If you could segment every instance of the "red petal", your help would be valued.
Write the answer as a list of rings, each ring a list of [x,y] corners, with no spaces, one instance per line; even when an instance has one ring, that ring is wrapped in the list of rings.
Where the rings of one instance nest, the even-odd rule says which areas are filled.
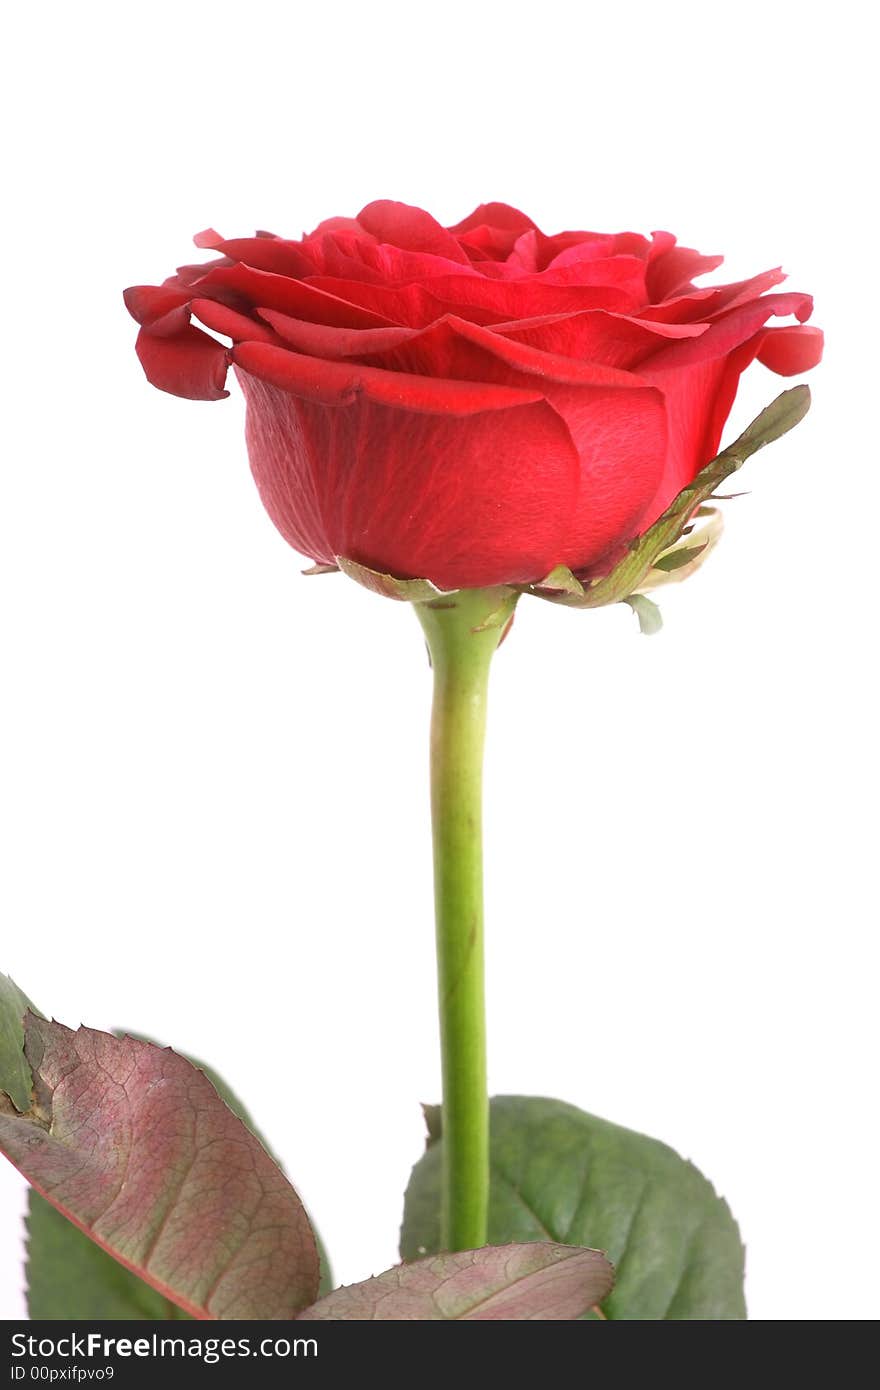
[[[227,348],[191,325],[187,325],[174,336],[156,336],[147,329],[141,329],[136,341],[136,350],[148,380],[159,389],[188,399],[209,400],[222,399],[229,394],[224,388],[229,356]]]
[[[741,374],[757,356],[785,375],[793,375],[816,364],[821,356],[822,331],[803,327],[762,329],[758,321],[765,307],[776,305],[776,312],[792,312],[790,301],[806,301],[808,296],[776,295],[736,310],[711,328],[717,347],[726,331],[729,341],[724,352],[687,362],[672,358],[678,347],[656,356],[639,371],[663,389],[670,425],[670,445],[665,474],[649,516],[649,524],[717,453],[721,437],[737,392]],[[784,336],[778,351],[772,344],[776,334]],[[709,333],[695,344],[698,348],[709,337]]]
[[[628,390],[553,386],[547,389],[548,400],[566,421],[581,462],[580,488],[566,530],[564,550],[557,560],[575,571],[587,570],[613,547],[639,533],[665,472],[667,453],[667,414],[662,392],[654,388]]]
[[[541,400],[541,392],[537,388],[528,390],[488,384],[484,382],[447,380],[316,358],[272,346],[256,343],[242,343],[232,349],[232,360],[246,372],[295,395],[327,405],[341,406],[351,404],[360,396],[407,411],[459,417],[500,410]]]
[[[767,290],[782,282],[786,277],[780,268],[776,268],[746,280],[726,285],[689,291],[660,303],[647,307],[639,316],[653,321],[672,322],[686,322],[698,319],[704,320],[757,298]]]
[[[822,357],[824,342],[823,330],[810,326],[767,328],[757,355],[759,361],[778,374],[785,376],[793,376],[809,370],[818,364]]]
[[[716,428],[716,399],[728,370],[727,359],[720,357],[665,371],[652,372],[650,379],[662,389],[665,401],[668,426],[668,446],[665,465],[654,500],[648,510],[642,529],[653,523],[685,486],[692,482],[698,471],[715,456],[723,420]]]
[[[219,250],[232,261],[243,263],[255,269],[297,278],[312,274],[316,268],[312,259],[303,249],[302,243],[272,237],[256,236],[251,238],[219,239],[211,243],[211,249]]]
[[[579,463],[565,426],[544,401],[455,418],[446,412],[423,414],[360,394],[339,410],[306,401],[240,370],[239,375],[248,403],[248,443],[252,468],[266,508],[279,530],[302,554],[327,563],[340,554],[376,569],[403,577],[427,577],[443,589],[497,584],[540,576],[557,561],[578,486]]]
[[[280,338],[297,351],[318,357],[334,359],[353,357],[365,357],[377,351],[406,342],[418,334],[420,330],[401,326],[369,329],[354,329],[314,323],[293,317],[268,308],[258,307],[255,312],[275,329]]]
[[[404,341],[388,345],[369,354],[372,364],[398,371],[458,379],[469,379],[528,387],[536,382],[591,386],[610,386],[626,389],[638,388],[643,384],[632,374],[601,364],[543,351],[449,314],[426,329],[414,332]]]
[[[319,237],[327,233],[334,233],[340,231],[363,235],[362,229],[357,219],[345,217],[333,217],[322,221],[313,232],[304,237],[304,241],[308,241],[315,237]]]
[[[723,263],[723,256],[703,256],[691,249],[677,246],[665,251],[653,260],[647,274],[647,285],[649,297],[654,304],[669,298],[686,287],[697,277],[715,269]]]
[[[212,228],[209,228],[196,234],[193,238],[193,242],[196,247],[200,249],[216,249],[223,243],[223,237]]]
[[[197,298],[191,301],[191,311],[206,327],[229,337],[235,341],[252,341],[279,344],[279,337],[262,323],[215,301]]]
[[[663,475],[666,452],[666,416],[661,392],[618,372],[603,373],[626,387],[543,382],[545,411],[553,406],[555,447],[545,459],[539,452],[535,418],[518,408],[531,400],[528,392],[482,382],[452,381],[323,361],[247,343],[233,352],[253,405],[249,423],[252,462],[271,515],[292,544],[315,559],[328,561],[340,553],[400,576],[426,576],[442,587],[510,582],[527,573],[540,578],[539,554],[546,571],[561,561],[582,568],[615,543],[636,533]],[[549,487],[548,468],[558,474],[560,430],[564,428],[575,460],[574,491],[567,473]],[[353,477],[362,462],[365,497],[355,496]],[[366,462],[366,419],[378,422]],[[254,396],[256,377],[273,388],[268,396]],[[321,442],[304,455],[306,427]],[[277,387],[290,393],[296,403],[281,408]],[[327,481],[326,469],[338,475],[335,485]],[[495,503],[486,491],[494,478]],[[308,485],[303,479],[304,457],[308,463]],[[271,419],[260,415],[271,405]],[[583,364],[566,364],[570,373]],[[533,394],[534,409],[543,403]]]
[[[147,286],[141,285],[127,288],[123,294],[125,304],[133,318],[143,326],[150,326],[189,303],[191,296],[187,289],[174,286]]]
[[[358,223],[379,241],[411,251],[425,252],[457,262],[468,263],[468,258],[453,235],[439,224],[431,215],[421,209],[403,203],[386,200],[380,200],[369,204],[358,214]]]
[[[626,370],[630,370],[674,339],[699,336],[707,330],[708,324],[669,325],[649,322],[600,310],[590,310],[577,314],[557,315],[493,325],[494,332],[558,355]]]
[[[769,317],[793,314],[802,319],[808,317],[812,309],[812,298],[807,295],[794,292],[785,294],[768,295],[740,305],[711,322],[706,332],[697,338],[681,341],[667,347],[647,360],[640,369],[640,375],[649,376],[655,370],[667,370],[728,354],[742,344],[762,327]]]
[[[217,266],[193,283],[190,291],[200,297],[221,298],[229,291],[255,306],[262,305],[302,318],[343,327],[375,327],[390,326],[391,321],[379,314],[317,286],[313,281],[309,283],[254,269],[242,264]],[[359,291],[371,287],[355,286]]]
[[[415,327],[425,327],[446,313],[454,313],[473,322],[484,324],[555,313],[574,312],[595,308],[626,312],[633,308],[633,295],[622,288],[612,286],[544,285],[538,278],[499,281],[476,275],[455,275],[431,278],[426,284],[398,286],[370,285],[324,277],[310,278],[309,285],[383,317],[386,324],[393,321]],[[283,310],[287,306],[270,304]]]
[[[361,266],[369,275],[359,274],[356,279],[369,278],[370,282],[384,285],[402,283],[430,283],[434,278],[463,274],[479,276],[481,272],[474,268],[467,257],[465,267],[447,257],[425,252],[416,252],[391,245],[376,243],[362,239],[356,248]],[[326,264],[319,273],[332,275],[337,273]]]
[[[493,229],[512,231],[517,235],[524,231],[535,227],[535,223],[524,213],[512,206],[502,202],[492,202],[479,205],[464,219],[447,230],[457,236],[484,226]]]

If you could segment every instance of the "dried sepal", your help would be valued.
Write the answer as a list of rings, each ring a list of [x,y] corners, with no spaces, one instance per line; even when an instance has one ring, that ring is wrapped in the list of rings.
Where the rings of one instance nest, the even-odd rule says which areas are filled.
[[[662,617],[659,607],[643,593],[634,593],[622,601],[631,608],[638,618],[641,635],[653,635],[662,629]]]
[[[420,603],[436,600],[447,596],[447,592],[440,589],[427,579],[401,579],[371,569],[345,557],[338,556],[337,563],[339,570],[369,590],[382,596],[401,601]]]

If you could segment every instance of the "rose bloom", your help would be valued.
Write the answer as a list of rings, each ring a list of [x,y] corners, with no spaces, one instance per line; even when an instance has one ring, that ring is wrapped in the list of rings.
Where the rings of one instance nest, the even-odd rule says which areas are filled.
[[[222,398],[228,365],[232,362],[247,401],[247,444],[254,477],[272,521],[297,551],[323,565],[342,557],[399,578],[427,578],[443,589],[537,581],[561,563],[583,579],[603,574],[714,456],[743,371],[755,358],[785,377],[811,368],[821,357],[822,333],[804,325],[813,301],[803,293],[765,293],[785,278],[778,268],[734,284],[698,289],[693,281],[722,262],[677,245],[672,234],[542,233],[528,216],[504,204],[488,203],[449,229],[415,206],[379,200],[353,218],[332,218],[298,241],[267,234],[228,241],[210,230],[194,240],[219,258],[183,267],[160,287],[139,286],[126,291],[126,304],[141,326],[136,349],[149,381],[176,395],[209,401]],[[790,315],[799,323],[768,328],[768,319]]]

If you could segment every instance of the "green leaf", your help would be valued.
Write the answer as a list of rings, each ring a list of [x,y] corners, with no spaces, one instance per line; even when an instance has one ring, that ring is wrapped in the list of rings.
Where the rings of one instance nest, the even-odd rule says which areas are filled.
[[[27,1112],[31,1106],[32,1075],[23,1050],[24,1036],[23,1021],[26,1011],[37,1012],[27,997],[7,975],[0,973],[0,1105],[5,1094],[19,1113]]]
[[[744,1254],[737,1226],[727,1206],[697,1169],[664,1144],[592,1116],[559,1101],[532,1097],[500,1097],[491,1102],[491,1174],[489,1239],[493,1244],[539,1240],[603,1249],[616,1269],[615,1289],[602,1305],[604,1315],[611,1320],[742,1320],[746,1316],[743,1291]],[[439,1251],[442,1137],[431,1144],[414,1169],[406,1195],[400,1246],[404,1261]]]
[[[31,1188],[29,1194],[27,1264],[28,1308],[32,1320],[153,1320],[186,1319],[190,1316],[110,1256]],[[270,1156],[275,1157],[241,1101],[214,1069],[193,1058],[187,1058],[206,1075],[226,1104],[259,1140]],[[319,1234],[315,1232],[321,1270],[319,1294],[325,1294],[333,1287],[329,1262]],[[145,1042],[154,1041],[142,1035],[128,1034]]]
[[[581,1318],[607,1295],[613,1284],[613,1270],[601,1252],[546,1242],[528,1242],[439,1255],[398,1266],[362,1283],[338,1289],[299,1315],[302,1320],[575,1320]]]
[[[629,605],[636,614],[638,618],[641,634],[652,636],[662,629],[662,616],[659,607],[650,599],[643,594],[635,593],[626,598],[624,602]]]

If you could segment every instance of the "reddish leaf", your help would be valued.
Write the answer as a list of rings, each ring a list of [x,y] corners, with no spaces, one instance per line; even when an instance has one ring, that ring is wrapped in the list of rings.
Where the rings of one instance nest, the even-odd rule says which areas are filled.
[[[32,1110],[21,1116],[0,1109],[0,1147],[40,1193],[109,1253],[182,1308],[199,1319],[290,1319],[316,1296],[319,1276],[315,1239],[298,1196],[256,1138],[226,1106],[202,1071],[169,1049],[80,1027],[76,1032],[28,1013],[25,1019],[25,1053],[35,1078]]]
[[[365,1282],[336,1290],[299,1315],[304,1320],[577,1320],[609,1294],[613,1284],[613,1270],[600,1251],[542,1242],[481,1248],[477,1250],[439,1255],[396,1267]]]

